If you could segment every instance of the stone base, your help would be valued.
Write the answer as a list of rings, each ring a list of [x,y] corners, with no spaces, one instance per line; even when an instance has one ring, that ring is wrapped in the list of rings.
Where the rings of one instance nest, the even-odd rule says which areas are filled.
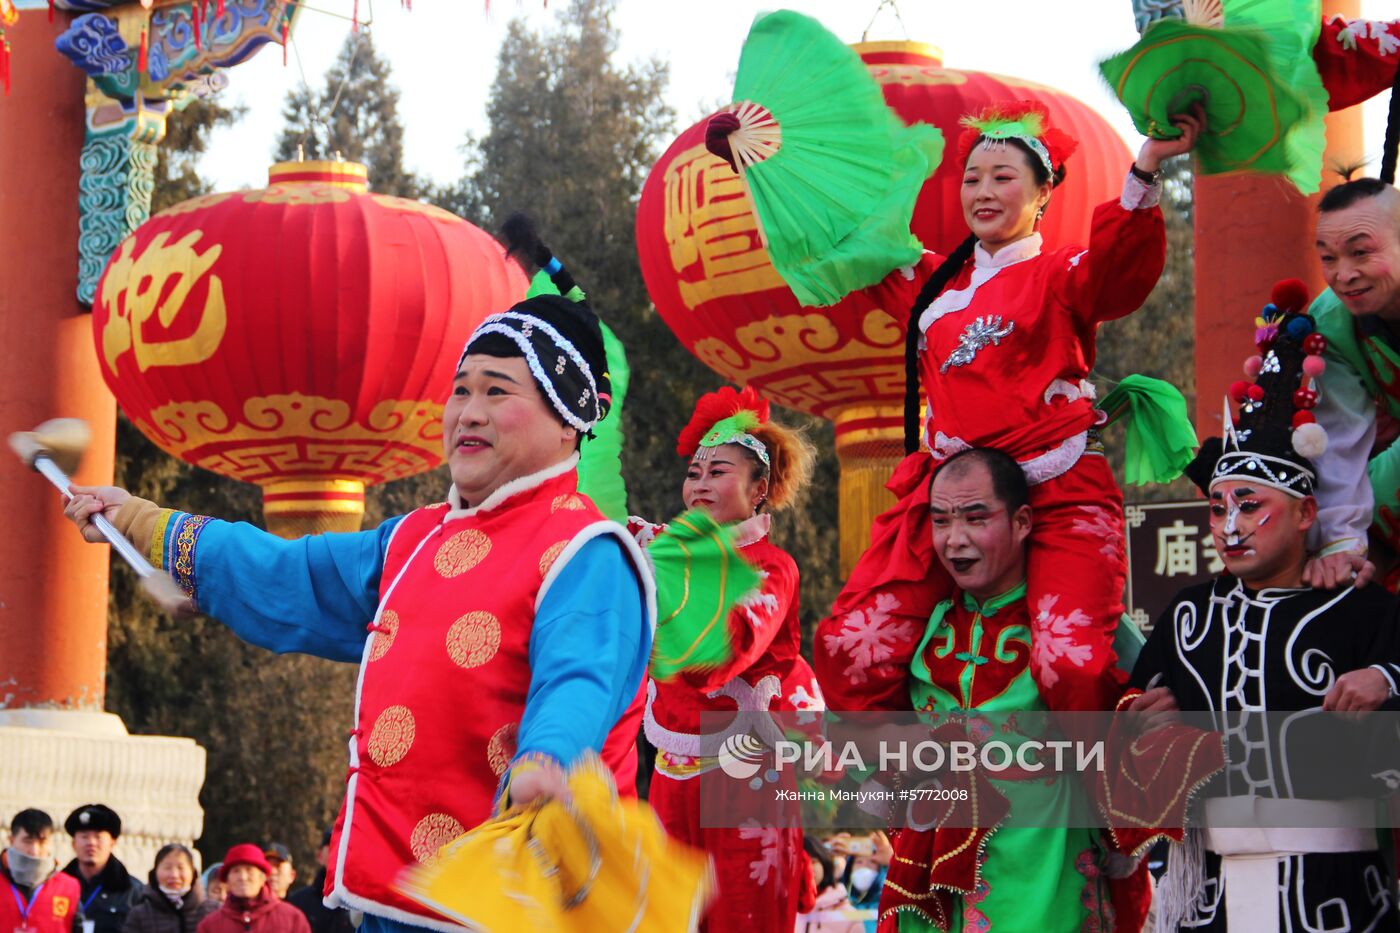
[[[129,735],[118,716],[106,713],[35,709],[0,710],[0,836],[7,844],[9,822],[19,810],[34,806],[47,811],[58,825],[54,852],[62,865],[73,857],[71,842],[60,826],[71,810],[88,803],[104,803],[120,814],[124,829],[114,852],[134,876],[144,881],[160,846],[174,841],[189,845],[202,834],[203,814],[198,798],[206,770],[206,751],[188,738]]]

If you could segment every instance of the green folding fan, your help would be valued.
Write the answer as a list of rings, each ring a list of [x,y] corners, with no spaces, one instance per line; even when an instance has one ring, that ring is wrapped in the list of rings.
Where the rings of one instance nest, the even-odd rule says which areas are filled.
[[[1162,19],[1150,24],[1134,47],[1099,64],[1101,73],[1129,112],[1139,132],[1158,139],[1174,138],[1181,133],[1169,120],[1199,102],[1206,111],[1207,127],[1196,147],[1197,170],[1205,175],[1244,171],[1284,175],[1303,193],[1314,193],[1320,184],[1327,96],[1311,56],[1321,24],[1319,0],[1183,0],[1185,19]]]
[[[919,190],[941,161],[944,143],[940,130],[926,123],[907,126],[887,107],[881,90],[857,54],[815,20],[788,10],[757,16],[741,53],[732,107],[740,127],[727,138],[759,221],[759,229],[775,268],[803,305],[832,305],[851,292],[876,283],[894,269],[917,261],[923,248],[909,227]]]

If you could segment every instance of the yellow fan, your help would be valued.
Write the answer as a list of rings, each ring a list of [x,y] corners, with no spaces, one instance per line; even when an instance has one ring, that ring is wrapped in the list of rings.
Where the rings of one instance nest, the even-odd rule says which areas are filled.
[[[694,929],[714,887],[709,857],[669,838],[646,803],[618,798],[609,771],[591,754],[569,770],[567,802],[555,800],[514,809],[488,821],[443,847],[430,862],[404,870],[396,885],[404,895],[475,931],[490,933],[591,933],[603,930],[630,930],[639,933],[678,933]]]

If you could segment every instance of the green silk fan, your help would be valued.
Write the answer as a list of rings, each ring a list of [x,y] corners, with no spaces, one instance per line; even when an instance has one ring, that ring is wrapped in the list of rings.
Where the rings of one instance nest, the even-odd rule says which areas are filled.
[[[803,305],[832,305],[851,292],[876,283],[894,269],[917,262],[923,247],[909,229],[917,194],[941,161],[944,141],[940,130],[927,124],[906,125],[887,107],[881,90],[857,54],[814,20],[786,10],[757,17],[742,50],[731,110],[740,125],[727,139],[755,210],[761,234],[775,268]]]
[[[1198,102],[1206,109],[1207,127],[1196,147],[1197,168],[1203,175],[1248,171],[1285,175],[1302,193],[1314,193],[1320,184],[1327,96],[1310,54],[1321,26],[1319,0],[1184,0],[1185,19],[1164,19],[1150,24],[1134,47],[1101,63],[1100,70],[1142,134],[1163,140],[1180,135],[1169,119]]]

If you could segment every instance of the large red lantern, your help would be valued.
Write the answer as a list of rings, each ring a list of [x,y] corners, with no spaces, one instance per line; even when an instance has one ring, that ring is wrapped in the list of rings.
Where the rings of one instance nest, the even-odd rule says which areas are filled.
[[[262,486],[268,529],[287,536],[360,527],[365,486],[433,469],[443,461],[441,414],[457,357],[476,323],[524,297],[526,277],[489,235],[447,211],[414,201],[368,193],[365,166],[332,161],[276,164],[265,189],[208,195],[187,201],[152,217],[118,246],[98,286],[93,312],[94,333],[103,376],[129,418],[161,449],[194,465]]]
[[[650,296],[666,323],[693,354],[727,380],[752,385],[771,401],[834,421],[841,468],[840,503],[842,571],[848,570],[867,544],[870,520],[892,501],[883,487],[902,452],[903,334],[909,308],[881,307],[868,294],[854,293],[832,308],[802,308],[770,264],[739,176],[704,148],[705,119],[681,134],[653,168],[642,191],[637,228],[640,261]],[[1132,155],[1104,119],[1073,97],[1043,85],[1003,76],[943,68],[938,50],[914,42],[873,42],[854,46],[884,90],[887,103],[907,122],[926,122],[942,129],[949,156],[922,188],[911,227],[927,248],[946,254],[968,235],[959,200],[961,166],[953,164],[961,117],[999,99],[1034,99],[1046,104],[1053,123],[1080,140],[1080,150],[1068,161],[1066,182],[1056,191],[1041,228],[1048,247],[1086,241],[1094,206],[1119,196]]]

